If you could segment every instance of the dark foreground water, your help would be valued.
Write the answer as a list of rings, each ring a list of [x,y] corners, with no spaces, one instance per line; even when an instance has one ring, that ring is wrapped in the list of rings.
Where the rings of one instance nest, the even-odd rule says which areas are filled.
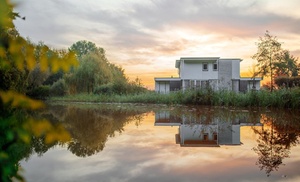
[[[226,182],[277,181],[300,182],[300,147],[299,143],[300,127],[299,114],[295,111],[271,110],[253,110],[180,106],[174,107],[151,105],[111,104],[75,104],[51,104],[48,110],[40,113],[40,117],[44,117],[53,122],[61,122],[72,135],[72,141],[67,143],[58,143],[49,147],[37,140],[32,146],[35,153],[28,158],[20,162],[26,180],[35,182],[72,181],[136,182],[169,181],[200,182],[221,181]]]

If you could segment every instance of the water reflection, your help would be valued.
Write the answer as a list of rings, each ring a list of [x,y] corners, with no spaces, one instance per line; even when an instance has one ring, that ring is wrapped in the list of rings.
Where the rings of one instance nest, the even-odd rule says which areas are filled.
[[[269,176],[272,171],[278,170],[279,166],[283,164],[283,159],[289,157],[291,147],[299,144],[300,126],[300,116],[296,113],[291,111],[287,111],[283,112],[278,110],[273,110],[275,111],[263,113],[261,116],[262,127],[258,129],[253,127],[254,132],[258,135],[258,140],[257,138],[258,145],[252,149],[259,155],[258,159],[257,164],[261,170],[265,170],[266,174]]]
[[[240,113],[232,112],[235,117],[226,117],[230,115],[225,112],[220,111],[216,109],[206,108],[202,108],[200,109],[194,109],[185,111],[179,110],[174,112],[174,110],[162,110],[155,113],[155,126],[178,126],[178,134],[175,135],[176,140],[176,144],[180,144],[181,147],[218,147],[221,145],[241,145],[240,136],[240,126],[255,126],[262,125],[259,121],[258,117],[250,121],[246,119],[248,112],[244,113]]]
[[[155,112],[155,126],[178,126],[178,132],[175,136],[176,144],[180,144],[181,147],[218,147],[221,145],[241,145],[240,136],[240,128],[244,126],[251,126],[255,134],[257,134],[257,146],[252,149],[258,156],[257,164],[261,170],[265,170],[266,174],[269,176],[272,171],[278,170],[279,166],[283,164],[283,159],[289,157],[291,147],[299,144],[300,124],[300,117],[297,113],[290,111],[277,110],[269,111],[233,110],[226,110],[218,108],[196,108],[184,110],[180,109],[162,110]]]
[[[45,118],[54,123],[62,123],[72,136],[71,142],[65,143],[58,142],[50,146],[44,144],[44,137],[36,138],[33,141],[32,151],[36,152],[40,156],[46,152],[51,148],[58,145],[66,148],[73,154],[79,157],[86,157],[94,155],[103,151],[108,140],[120,133],[124,132],[124,127],[133,121],[138,128],[143,122],[144,116],[150,113],[155,114],[155,121],[151,119],[154,123],[155,127],[146,132],[151,132],[160,126],[178,127],[178,131],[174,133],[174,146],[169,145],[175,149],[177,143],[181,147],[180,150],[191,149],[186,147],[221,147],[214,149],[222,151],[222,146],[233,145],[235,149],[243,146],[242,135],[243,127],[249,127],[257,136],[257,142],[250,152],[257,156],[257,164],[260,170],[265,170],[266,174],[270,175],[272,171],[277,170],[284,163],[283,160],[290,156],[291,148],[299,143],[300,125],[300,120],[299,115],[295,112],[284,111],[244,110],[233,110],[222,108],[196,107],[178,106],[180,107],[156,106],[152,105],[146,106],[142,105],[92,104],[56,104],[50,105],[48,109],[42,112],[38,113],[36,117]],[[142,136],[132,136],[137,138]]]
[[[62,121],[66,129],[71,133],[72,139],[69,143],[62,144],[67,146],[68,150],[77,156],[82,157],[90,156],[99,152],[103,150],[108,139],[108,137],[114,137],[116,133],[122,133],[125,125],[130,121],[135,120],[137,126],[142,118],[142,114],[146,111],[145,110],[129,107],[123,107],[115,105],[110,105],[97,105],[97,107],[90,105],[62,105],[50,106],[49,109],[42,114],[43,117],[47,117],[50,121],[55,122]]]

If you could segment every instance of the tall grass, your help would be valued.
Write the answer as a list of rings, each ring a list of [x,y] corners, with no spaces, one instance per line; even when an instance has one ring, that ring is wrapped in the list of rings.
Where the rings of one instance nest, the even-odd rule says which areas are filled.
[[[198,90],[191,90],[172,92],[169,94],[161,94],[151,91],[141,93],[137,94],[121,95],[87,94],[70,95],[62,97],[53,97],[49,100],[69,101],[92,102],[107,102],[130,103],[141,103],[162,104],[166,104],[173,105],[171,104],[200,105],[218,106],[237,107],[258,107],[281,108],[287,108],[300,109],[300,90],[298,87],[297,89],[287,90],[286,89],[278,90],[272,92],[264,90],[247,92],[248,93],[236,93],[236,92],[221,90],[223,91],[214,91],[210,89]]]

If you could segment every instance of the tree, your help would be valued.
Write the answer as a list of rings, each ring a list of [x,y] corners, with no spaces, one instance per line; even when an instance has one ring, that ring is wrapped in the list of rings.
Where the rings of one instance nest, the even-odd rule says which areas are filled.
[[[279,62],[275,63],[275,72],[277,76],[286,76],[290,77],[294,76],[298,76],[298,71],[299,69],[297,63],[298,59],[296,58],[292,55],[290,53],[288,50],[283,50],[281,53]]]
[[[86,55],[82,56],[80,59],[80,64],[77,69],[74,70],[73,73],[70,73],[65,76],[66,82],[66,83],[71,87],[69,88],[74,90],[69,92],[74,93],[87,92],[89,93],[93,92],[95,87],[112,81],[112,73],[110,69],[109,64],[105,58],[104,60],[102,54],[99,55],[99,54],[95,52],[91,52]]]
[[[70,48],[70,50],[74,51],[79,59],[91,52],[96,52],[103,56],[104,59],[105,55],[105,52],[103,48],[97,47],[95,43],[89,41],[83,40],[82,40],[73,44]]]
[[[271,92],[273,89],[273,80],[275,75],[276,65],[281,59],[282,51],[281,47],[281,43],[278,42],[276,37],[270,35],[269,31],[266,31],[265,35],[264,36],[259,38],[259,42],[257,44],[257,53],[255,53],[252,57],[252,58],[257,60],[257,63],[258,71],[255,75],[261,75],[262,77],[266,76],[270,76],[271,82],[270,81],[271,87]]]

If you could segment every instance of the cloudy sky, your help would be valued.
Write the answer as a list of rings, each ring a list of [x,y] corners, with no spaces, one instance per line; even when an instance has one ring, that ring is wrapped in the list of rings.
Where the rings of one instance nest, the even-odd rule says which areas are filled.
[[[175,60],[185,56],[208,56],[230,58],[242,58],[241,68],[243,73],[249,71],[254,63],[251,57],[256,51],[255,42],[268,30],[283,43],[283,48],[289,50],[295,57],[300,57],[300,0],[177,0],[67,0],[14,0],[19,2],[15,10],[26,17],[26,21],[16,20],[15,24],[21,35],[28,38],[35,42],[41,41],[54,48],[67,48],[77,41],[84,40],[94,42],[97,46],[105,49],[109,61],[123,67],[127,76],[131,79],[139,77],[148,88],[153,88],[154,82],[154,77],[178,76],[175,66]]]

